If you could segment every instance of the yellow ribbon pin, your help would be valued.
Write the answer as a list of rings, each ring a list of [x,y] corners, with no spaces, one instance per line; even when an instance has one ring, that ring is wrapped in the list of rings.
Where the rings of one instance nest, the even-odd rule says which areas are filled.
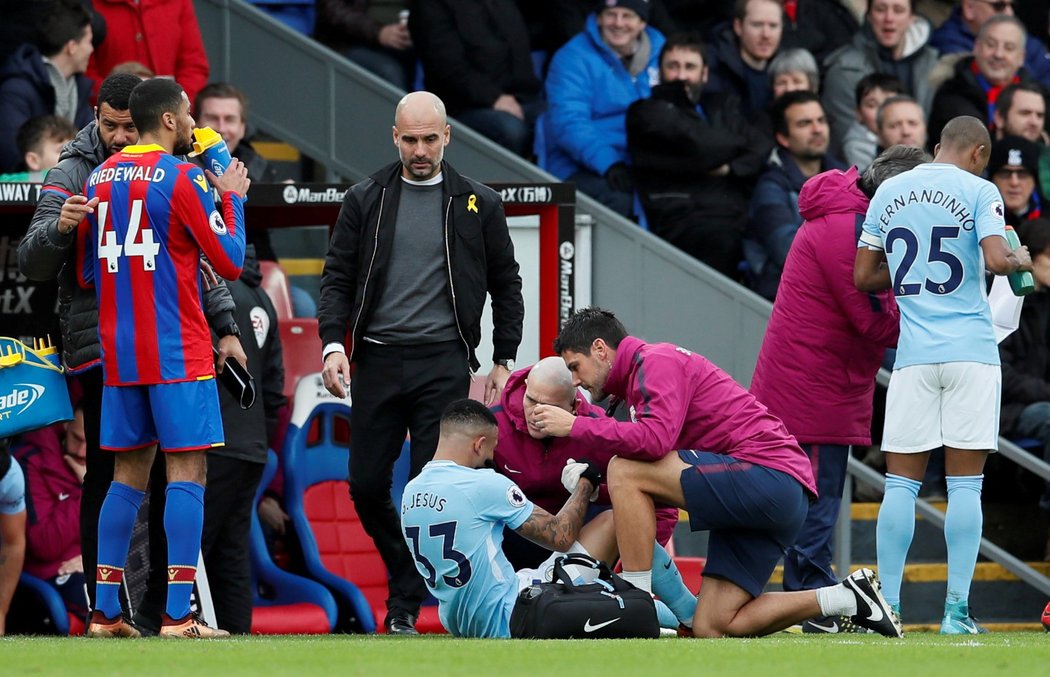
[[[468,211],[472,211],[475,213],[480,213],[476,204],[477,199],[475,194],[471,194],[468,198],[468,202],[467,207]]]

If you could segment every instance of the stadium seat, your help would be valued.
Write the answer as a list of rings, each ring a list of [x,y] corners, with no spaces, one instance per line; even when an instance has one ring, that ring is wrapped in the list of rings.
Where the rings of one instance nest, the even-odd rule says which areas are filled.
[[[284,393],[286,397],[293,398],[299,381],[303,377],[318,372],[322,364],[322,346],[318,331],[318,320],[313,318],[289,318],[279,320],[278,327],[281,339],[285,377],[284,382]]]
[[[45,621],[53,630],[54,634],[61,635],[78,635],[83,634],[84,626],[82,619],[68,613],[63,600],[59,592],[47,582],[39,578],[23,572],[19,576],[18,588],[29,593],[39,601],[43,607],[47,616]]]
[[[334,597],[324,586],[317,582],[285,571],[276,566],[270,557],[256,509],[252,511],[250,534],[250,553],[252,572],[252,585],[255,592],[251,628],[252,634],[329,634],[336,628],[338,609]],[[268,459],[253,505],[257,507],[265,489],[270,483],[277,469],[277,455],[270,449]]]
[[[1044,445],[1038,438],[1022,438],[1018,439],[1009,440],[1022,449],[1031,453],[1042,452]]]
[[[273,303],[279,321],[288,320],[294,318],[289,281],[285,272],[277,262],[273,261],[261,260],[260,265],[262,280],[261,285]]]
[[[545,171],[550,171],[549,166],[547,142],[546,136],[547,134],[545,118],[547,117],[545,113],[541,113],[537,118],[535,122],[533,151],[536,157],[536,164]]]
[[[307,36],[312,36],[315,22],[315,0],[246,0],[251,4],[295,30]]]
[[[319,373],[300,381],[284,450],[286,507],[302,546],[304,562],[309,575],[333,591],[340,605],[341,626],[351,625],[362,632],[383,631],[389,574],[371,539],[364,530],[350,497],[347,485],[348,448],[350,444],[349,403],[330,396],[321,385]],[[424,606],[416,625],[420,632],[444,632],[434,606]],[[395,465],[392,498],[398,505],[408,476],[407,453]]]

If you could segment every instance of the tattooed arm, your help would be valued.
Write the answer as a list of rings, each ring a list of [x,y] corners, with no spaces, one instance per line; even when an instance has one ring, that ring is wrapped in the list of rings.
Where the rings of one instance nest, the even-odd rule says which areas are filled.
[[[581,479],[575,490],[557,515],[552,515],[539,506],[535,506],[529,518],[515,531],[522,536],[544,547],[556,552],[566,552],[573,544],[583,523],[584,518],[594,487],[586,477]]]

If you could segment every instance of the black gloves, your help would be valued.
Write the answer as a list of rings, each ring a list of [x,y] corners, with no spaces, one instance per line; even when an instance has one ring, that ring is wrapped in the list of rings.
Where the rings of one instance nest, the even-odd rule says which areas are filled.
[[[610,188],[620,192],[630,193],[634,191],[634,181],[629,166],[623,162],[617,162],[610,166],[607,170],[604,176]]]
[[[600,484],[602,480],[602,474],[598,466],[594,463],[586,459],[580,459],[578,462],[586,465],[586,467],[580,475],[581,478],[586,479],[591,482],[593,488],[597,488]]]

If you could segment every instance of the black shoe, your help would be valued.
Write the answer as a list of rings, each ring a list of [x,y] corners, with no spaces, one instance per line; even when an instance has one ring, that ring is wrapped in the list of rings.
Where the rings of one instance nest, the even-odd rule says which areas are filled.
[[[832,634],[860,633],[863,634],[872,633],[872,630],[857,625],[852,618],[844,616],[821,616],[805,621],[802,625],[802,632],[805,634],[821,634],[819,633]]]
[[[851,573],[842,583],[853,592],[856,598],[858,613],[850,619],[858,625],[872,630],[887,637],[903,638],[903,627],[899,618],[881,593],[881,585],[876,574],[870,569],[864,568]]]
[[[390,611],[386,617],[385,624],[388,634],[393,635],[418,635],[419,633],[415,626],[415,616],[403,611]]]

